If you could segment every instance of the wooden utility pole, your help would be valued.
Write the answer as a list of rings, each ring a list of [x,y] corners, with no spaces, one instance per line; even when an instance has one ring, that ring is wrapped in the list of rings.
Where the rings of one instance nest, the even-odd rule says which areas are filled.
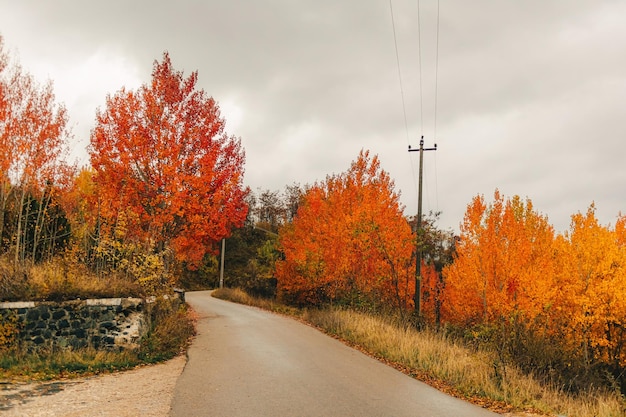
[[[422,250],[422,242],[423,236],[421,224],[422,224],[422,188],[423,166],[423,151],[437,150],[437,145],[435,144],[433,148],[424,148],[424,138],[422,135],[419,144],[419,149],[412,149],[409,144],[409,152],[419,151],[419,169],[418,192],[418,210],[416,222],[416,262],[415,285],[414,301],[415,311],[418,315],[421,315],[421,272]]]
[[[220,272],[219,283],[219,288],[223,288],[224,284],[224,266],[225,246],[225,238],[222,239],[221,252]]]

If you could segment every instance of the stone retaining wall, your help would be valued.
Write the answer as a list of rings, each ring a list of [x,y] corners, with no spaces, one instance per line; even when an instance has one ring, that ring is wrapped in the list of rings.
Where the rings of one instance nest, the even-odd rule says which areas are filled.
[[[109,349],[136,348],[140,339],[149,330],[149,320],[145,310],[144,300],[136,298],[114,298],[110,299],[95,299],[60,302],[0,302],[0,322],[17,317],[19,332],[18,338],[27,350],[32,351],[45,347],[78,348],[91,346],[97,349]]]

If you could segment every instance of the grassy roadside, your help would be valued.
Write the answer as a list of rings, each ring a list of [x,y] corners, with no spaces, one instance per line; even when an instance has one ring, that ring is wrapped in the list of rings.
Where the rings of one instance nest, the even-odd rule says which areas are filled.
[[[134,351],[125,350],[120,352],[97,350],[90,348],[75,350],[58,349],[51,351],[43,351],[35,353],[28,353],[18,347],[0,350],[0,380],[47,380],[67,378],[124,370],[147,364],[155,363],[171,359],[185,350],[195,332],[195,328],[191,311],[184,305],[179,305],[167,300],[158,300],[151,310],[151,317],[152,327],[148,333],[141,341],[139,349]]]
[[[412,376],[424,381],[441,390],[502,413],[515,412],[529,412],[541,415],[556,415],[586,417],[615,417],[624,415],[624,399],[616,394],[606,393],[591,389],[583,395],[573,396],[556,388],[543,385],[531,376],[525,375],[511,365],[498,370],[496,354],[492,352],[476,350],[466,347],[442,333],[425,330],[419,332],[410,327],[401,325],[387,318],[368,315],[347,310],[332,309],[324,310],[300,310],[271,301],[253,298],[241,290],[222,289],[214,292],[214,296],[236,302],[255,306],[303,320]]]

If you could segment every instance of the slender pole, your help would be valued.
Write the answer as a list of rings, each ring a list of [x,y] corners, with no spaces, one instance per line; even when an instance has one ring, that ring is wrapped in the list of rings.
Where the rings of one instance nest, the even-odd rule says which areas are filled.
[[[422,241],[423,237],[422,228],[422,207],[423,163],[423,155],[424,151],[437,150],[437,145],[435,144],[433,148],[424,148],[424,140],[422,135],[419,144],[419,149],[412,149],[409,145],[409,152],[419,151],[419,168],[418,191],[418,210],[416,222],[416,261],[415,284],[414,303],[415,307],[415,311],[419,316],[421,313],[421,274],[422,252]]]
[[[421,314],[421,274],[422,252],[422,246],[421,242],[422,238],[422,205],[423,175],[423,158],[424,148],[423,146],[424,142],[423,135],[420,141],[419,154],[418,201],[418,210],[416,222],[416,257],[415,290],[414,297],[415,309],[418,314]]]
[[[221,251],[220,274],[219,284],[219,288],[223,288],[224,284],[224,266],[225,246],[225,240],[224,237],[222,240]]]

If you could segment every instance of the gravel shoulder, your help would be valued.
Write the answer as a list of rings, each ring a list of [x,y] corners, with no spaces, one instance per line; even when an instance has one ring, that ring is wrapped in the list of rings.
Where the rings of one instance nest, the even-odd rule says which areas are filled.
[[[90,416],[115,417],[165,417],[169,415],[175,385],[186,364],[186,357],[182,355],[167,362],[143,367],[123,372],[61,381],[30,383],[0,383],[0,416],[5,417],[21,416],[44,417],[60,416],[69,417]]]

